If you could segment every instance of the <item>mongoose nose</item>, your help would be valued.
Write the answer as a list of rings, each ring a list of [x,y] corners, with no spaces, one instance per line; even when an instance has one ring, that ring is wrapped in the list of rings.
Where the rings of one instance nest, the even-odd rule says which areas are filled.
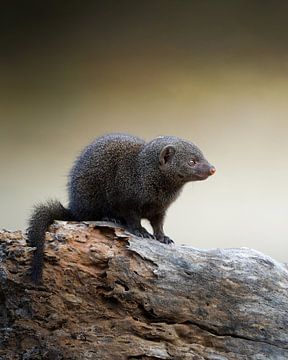
[[[210,169],[210,174],[212,175],[216,172],[216,168],[213,166],[211,166]]]

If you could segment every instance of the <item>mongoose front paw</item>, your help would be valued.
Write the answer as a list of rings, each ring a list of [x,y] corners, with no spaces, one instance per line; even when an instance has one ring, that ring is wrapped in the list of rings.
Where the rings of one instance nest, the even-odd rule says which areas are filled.
[[[166,244],[173,244],[174,242],[172,239],[167,236],[163,236],[163,237],[156,239],[160,242]]]

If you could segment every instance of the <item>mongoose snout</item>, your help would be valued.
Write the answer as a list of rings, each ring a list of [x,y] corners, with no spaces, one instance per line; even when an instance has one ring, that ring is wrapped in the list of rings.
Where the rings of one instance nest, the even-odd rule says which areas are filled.
[[[215,174],[216,170],[217,169],[213,166],[211,166],[210,169],[210,173],[211,175]]]

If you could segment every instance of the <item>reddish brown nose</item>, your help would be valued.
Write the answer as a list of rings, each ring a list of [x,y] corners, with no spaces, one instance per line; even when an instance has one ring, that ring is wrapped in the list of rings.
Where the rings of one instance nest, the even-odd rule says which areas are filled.
[[[212,175],[216,172],[216,168],[213,166],[211,167],[210,168],[210,174]]]

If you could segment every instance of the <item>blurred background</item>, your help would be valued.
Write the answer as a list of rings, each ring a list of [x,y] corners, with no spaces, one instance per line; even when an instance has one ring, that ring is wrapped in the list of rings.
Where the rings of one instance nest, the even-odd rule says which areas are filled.
[[[67,205],[66,185],[68,171],[79,151],[95,137],[108,132],[125,132],[137,135],[148,140],[159,135],[176,135],[195,142],[217,169],[217,173],[206,181],[187,184],[181,196],[169,210],[165,226],[167,234],[179,244],[184,243],[203,248],[218,247],[252,247],[281,261],[288,261],[288,188],[287,184],[288,166],[288,1],[194,1],[190,0],[122,1],[81,1],[58,2],[24,2],[2,1],[0,5],[0,55],[0,166],[0,227],[8,229],[25,229],[33,204],[51,197],[57,198]]]

